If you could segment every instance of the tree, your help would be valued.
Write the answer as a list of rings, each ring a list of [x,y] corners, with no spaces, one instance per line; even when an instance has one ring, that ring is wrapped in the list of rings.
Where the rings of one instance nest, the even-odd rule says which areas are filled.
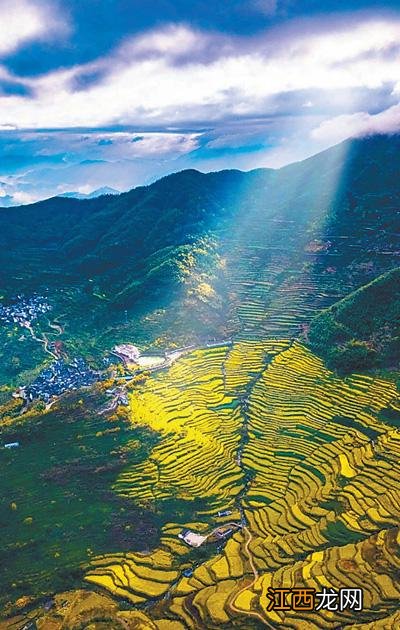
[[[328,354],[327,359],[328,365],[339,372],[344,373],[350,373],[359,370],[363,370],[371,368],[377,365],[378,361],[378,356],[376,351],[370,348],[366,342],[362,341],[351,340],[343,346],[334,347]]]

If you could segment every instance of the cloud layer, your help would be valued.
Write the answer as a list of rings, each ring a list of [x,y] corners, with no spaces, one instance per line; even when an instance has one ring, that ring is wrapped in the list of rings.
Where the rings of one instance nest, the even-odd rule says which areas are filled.
[[[116,187],[133,185],[179,167],[196,166],[205,169],[229,166],[248,168],[260,165],[276,166],[303,157],[349,136],[377,132],[394,132],[400,130],[400,15],[396,13],[351,12],[275,21],[291,3],[262,0],[248,0],[246,12],[263,16],[272,22],[243,34],[201,27],[187,21],[169,22],[120,37],[113,47],[101,49],[93,59],[76,61],[67,41],[77,27],[63,6],[47,0],[0,0],[0,145],[6,158],[0,161],[1,194],[34,198],[84,185],[83,175],[96,187],[108,164],[111,177],[106,183]],[[33,67],[45,41],[50,50],[64,49],[63,63],[39,73],[25,61],[31,58]],[[115,164],[125,176],[117,178]],[[78,166],[89,161],[96,166]]]
[[[57,35],[64,34],[68,31],[68,25],[65,16],[61,16],[54,8],[44,0],[0,0],[0,57],[4,56],[15,51],[22,46],[32,41],[39,40],[50,40]]]
[[[323,91],[345,92],[351,107],[353,91],[363,89],[379,89],[400,81],[400,20],[365,18],[360,22],[350,23],[338,20],[328,31],[321,27],[312,32],[312,24],[280,28],[255,37],[241,38],[194,30],[186,25],[172,25],[140,35],[123,43],[110,55],[87,64],[65,68],[34,78],[11,77],[22,83],[33,95],[29,98],[19,94],[0,97],[0,119],[4,124],[20,128],[67,127],[94,127],[110,125],[136,125],[141,127],[214,123],[231,117],[252,118],[277,114],[275,98],[280,95],[304,92],[310,94]]]

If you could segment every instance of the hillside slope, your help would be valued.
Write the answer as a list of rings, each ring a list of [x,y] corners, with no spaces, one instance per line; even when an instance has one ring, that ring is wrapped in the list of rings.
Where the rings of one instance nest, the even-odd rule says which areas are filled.
[[[56,199],[2,214],[0,222],[2,288],[0,342],[0,380],[26,383],[57,348],[67,360],[78,353],[104,368],[104,354],[119,340],[161,350],[191,344],[152,373],[117,366],[108,355],[107,379],[56,399],[48,405],[9,397],[0,406],[0,437],[2,456],[0,505],[3,545],[1,552],[0,628],[35,626],[39,629],[138,626],[155,630],[202,630],[263,627],[320,630],[397,627],[400,594],[399,563],[400,400],[396,372],[351,372],[354,364],[326,366],[336,358],[328,353],[363,352],[364,364],[395,367],[398,354],[400,195],[400,138],[377,137],[345,143],[303,162],[275,171],[202,173],[186,171],[116,197],[90,200]],[[272,609],[268,589],[288,588],[323,590],[364,589],[362,610],[340,605],[333,609],[298,608]]]
[[[0,280],[4,304],[19,294],[44,293],[52,306],[51,318],[62,322],[65,333],[60,338],[69,354],[82,353],[96,360],[114,343],[130,339],[145,347],[155,342],[159,345],[198,343],[212,339],[296,336],[315,314],[362,285],[398,265],[400,246],[400,137],[379,136],[362,140],[348,141],[300,163],[276,171],[261,169],[246,173],[234,171],[204,174],[191,170],[168,176],[153,184],[119,195],[87,200],[59,198],[0,212]],[[45,356],[41,347],[32,350],[32,341],[24,330],[1,334],[2,381],[12,379],[22,370],[34,368]],[[38,327],[46,331],[48,324],[43,318]]]
[[[62,423],[62,429],[76,449],[91,445],[84,458],[92,460],[107,439],[115,458],[119,439],[125,445],[124,469],[115,468],[111,495],[131,504],[132,519],[123,537],[114,538],[104,550],[104,545],[79,548],[80,573],[71,571],[69,536],[46,536],[39,549],[51,548],[52,554],[43,556],[38,573],[36,546],[10,545],[4,549],[5,591],[7,598],[21,596],[13,610],[31,601],[24,596],[48,593],[52,578],[66,588],[81,588],[85,580],[96,592],[85,607],[81,590],[56,596],[53,607],[34,605],[8,621],[9,627],[35,619],[38,628],[76,629],[106,620],[110,627],[120,627],[119,616],[153,630],[182,629],[201,630],[268,627],[319,630],[350,629],[361,622],[395,630],[400,595],[399,558],[399,394],[393,382],[376,376],[356,374],[343,378],[325,368],[323,361],[297,341],[272,339],[260,342],[244,341],[196,350],[181,357],[169,368],[151,376],[131,390],[129,418],[118,433],[106,431],[98,438],[89,432],[76,441],[81,427]],[[325,589],[363,588],[363,609],[337,608],[270,610],[267,588]],[[13,511],[5,503],[3,512],[10,514],[3,529],[12,540],[16,524],[25,531],[19,512],[33,513],[20,496]],[[130,533],[144,513],[161,526],[150,543],[152,549],[141,552],[138,541],[145,546],[150,534],[143,529]],[[134,456],[140,442],[129,438],[129,430],[157,437],[147,442],[147,457]],[[196,549],[179,537],[187,530],[210,538]],[[54,520],[54,506],[43,501],[39,514],[44,526]],[[41,457],[41,468],[51,467],[46,492],[54,489],[54,462]],[[23,441],[35,448],[34,435],[24,434]],[[112,615],[105,618],[103,607],[114,603]],[[54,424],[56,409],[47,415],[47,426]],[[98,470],[89,482],[96,488],[99,478]],[[63,480],[67,468],[59,465],[56,469]],[[97,529],[108,528],[108,522],[100,518]],[[214,531],[229,532],[226,536],[213,538]],[[20,492],[32,481],[25,475]],[[64,490],[75,490],[69,479]],[[88,527],[83,527],[81,537],[88,536]],[[127,515],[123,510],[119,516],[124,523]],[[107,591],[114,600],[103,600]],[[36,526],[36,513],[29,529]],[[127,548],[122,544],[130,536]]]
[[[312,347],[325,357],[330,366],[346,372],[377,366],[398,368],[400,359],[400,268],[396,268],[359,289],[321,313],[312,322],[309,333],[309,337]]]

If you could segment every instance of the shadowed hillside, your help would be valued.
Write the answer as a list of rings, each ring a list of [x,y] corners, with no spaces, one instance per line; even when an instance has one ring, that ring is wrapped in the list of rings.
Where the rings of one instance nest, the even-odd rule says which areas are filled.
[[[59,198],[0,212],[0,277],[4,302],[18,294],[47,293],[54,318],[62,317],[66,332],[62,339],[70,353],[83,353],[94,358],[114,343],[130,337],[146,347],[157,339],[167,345],[172,340],[183,344],[236,335],[248,338],[281,335],[297,336],[318,311],[395,266],[398,261],[400,225],[400,138],[380,136],[363,140],[348,141],[300,163],[277,170],[233,171],[205,174],[192,170],[169,176],[153,184],[119,195],[87,200]],[[13,335],[4,337],[3,380],[13,378],[19,371],[8,364],[16,356],[23,369],[30,369],[40,361],[40,349],[25,352],[32,341],[17,344]]]
[[[312,323],[309,334],[311,345],[326,358],[331,367],[347,372],[378,366],[398,368],[400,357],[400,269],[396,268],[356,291],[318,315]]]
[[[0,628],[27,627],[63,629],[140,627],[155,630],[193,630],[271,628],[311,629],[397,628],[399,597],[399,498],[400,403],[398,387],[399,334],[400,138],[383,136],[345,143],[300,163],[275,171],[202,173],[187,170],[121,195],[85,200],[57,198],[0,214],[2,300],[0,304],[1,381],[28,384],[34,392],[47,380],[63,395],[30,401],[21,391],[12,398],[6,385],[0,392],[3,491],[0,506],[3,544]],[[268,602],[269,589],[287,588],[316,590],[364,589],[362,611],[348,607],[275,610]],[[159,368],[140,370],[137,348],[130,346],[132,363],[121,364],[108,352],[117,341],[155,350]],[[86,388],[70,395],[72,373]]]

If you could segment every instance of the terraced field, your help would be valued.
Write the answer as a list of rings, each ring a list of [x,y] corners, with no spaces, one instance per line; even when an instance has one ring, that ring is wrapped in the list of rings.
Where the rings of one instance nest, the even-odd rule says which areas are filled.
[[[248,227],[251,234],[251,245],[243,243],[243,240],[229,240],[229,247],[223,256],[226,261],[226,282],[229,287],[229,296],[231,307],[230,323],[236,339],[261,340],[268,338],[297,337],[303,324],[308,324],[319,311],[329,306],[341,296],[350,292],[353,288],[345,269],[338,268],[338,257],[328,251],[320,252],[308,252],[306,243],[293,243],[293,226],[289,224],[275,225],[268,236],[260,238],[258,222]]]
[[[126,472],[118,479],[117,490],[137,500],[145,499],[159,501],[174,493],[178,498],[188,500],[198,497],[208,498],[209,510],[215,512],[231,504],[243,484],[243,472],[234,460],[240,437],[239,433],[241,423],[240,412],[232,394],[225,390],[223,368],[228,347],[223,346],[194,353],[173,365],[169,371],[150,381],[149,386],[132,399],[132,416],[135,423],[147,425],[165,436],[158,449],[154,449],[142,469],[136,468]],[[217,469],[217,475],[210,488],[209,471],[210,464]]]
[[[194,522],[168,522],[163,526],[160,547],[150,554],[137,553],[113,554],[96,557],[86,577],[87,581],[135,604],[147,604],[148,627],[166,628],[273,627],[301,629],[325,628],[380,627],[395,628],[400,590],[399,530],[400,504],[400,433],[397,427],[400,409],[397,389],[392,382],[376,377],[355,374],[342,380],[325,368],[323,362],[297,341],[269,339],[265,341],[247,340],[196,351],[178,360],[172,367],[152,377],[130,397],[132,424],[150,427],[161,435],[147,460],[122,471],[115,485],[115,491],[138,502],[149,502],[156,510],[167,498],[198,505]],[[269,609],[268,587],[334,588],[364,588],[364,610],[275,611]],[[235,523],[228,541],[192,549],[177,536],[185,528],[207,536],[223,523]]]

